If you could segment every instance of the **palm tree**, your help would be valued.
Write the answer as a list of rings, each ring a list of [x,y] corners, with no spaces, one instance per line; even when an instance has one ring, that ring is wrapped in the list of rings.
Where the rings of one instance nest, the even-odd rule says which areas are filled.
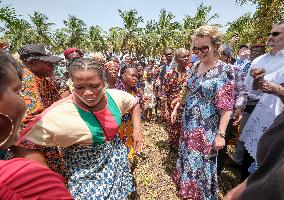
[[[256,35],[255,30],[253,25],[254,21],[253,17],[251,13],[247,13],[242,16],[238,18],[232,22],[228,23],[228,28],[223,38],[223,42],[229,44],[232,37],[236,35],[240,36],[239,37],[239,42],[238,40],[237,44],[245,44],[249,45],[252,44]],[[234,51],[237,51],[237,46],[240,46],[238,45],[233,45]]]
[[[26,21],[22,19],[17,21],[16,25],[8,25],[6,28],[4,36],[5,37],[8,39],[9,43],[9,48],[11,52],[12,53],[13,53],[17,52],[20,47],[25,44],[32,43],[32,38],[29,36],[33,34],[33,33],[31,25]]]
[[[9,25],[10,26],[17,26],[18,22],[18,18],[16,17],[18,17],[16,13],[15,9],[9,6],[4,6],[2,7],[1,5],[0,10],[0,22],[4,23],[5,26]],[[3,30],[4,32],[4,27],[0,27],[2,32]],[[1,0],[0,2],[1,4]]]
[[[165,48],[174,45],[174,41],[173,38],[176,32],[178,32],[180,25],[177,21],[173,21],[175,17],[171,12],[168,12],[164,9],[163,8],[160,12],[159,18],[158,22],[154,23],[156,24],[156,31],[158,35],[159,39],[158,40],[158,44],[155,45],[158,46],[160,51]]]
[[[68,47],[67,40],[66,40],[69,36],[65,29],[63,28],[61,29],[57,29],[53,35],[53,48],[52,50],[57,53],[59,54],[61,53]]]
[[[67,37],[65,38],[66,40],[66,45],[69,47],[75,47],[79,48],[87,50],[86,49],[86,42],[87,42],[86,38],[87,34],[86,35],[87,30],[86,23],[85,25],[84,21],[74,16],[70,15],[67,20],[63,20],[63,22],[65,26],[63,29]]]
[[[92,26],[89,28],[88,39],[88,49],[92,51],[101,51],[106,50],[106,46],[104,36],[102,34],[102,29],[98,26]]]
[[[33,32],[34,34],[31,36],[33,41],[33,43],[40,43],[48,45],[52,45],[51,28],[54,24],[55,23],[52,23],[48,22],[48,17],[45,15],[41,13],[35,11],[33,14],[34,15],[29,15],[33,25],[32,24]]]
[[[138,15],[137,10],[133,9],[132,9],[129,11],[122,11],[119,9],[118,11],[120,16],[123,20],[124,28],[126,32],[126,34],[123,39],[122,46],[128,47],[130,51],[131,54],[134,49],[134,42],[136,35],[138,31],[141,31],[141,28],[138,27],[139,23],[143,22],[144,21],[142,17],[140,16],[136,16]]]
[[[118,54],[119,53],[122,46],[123,40],[125,38],[126,32],[125,30],[118,27],[111,27],[105,37],[106,43],[108,47],[112,47],[114,53]]]

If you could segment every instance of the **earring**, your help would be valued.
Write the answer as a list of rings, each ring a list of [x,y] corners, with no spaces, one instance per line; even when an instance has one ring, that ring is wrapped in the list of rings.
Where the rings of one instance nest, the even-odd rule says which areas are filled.
[[[13,134],[14,127],[12,119],[7,115],[2,113],[0,113],[0,119],[3,118],[7,121],[7,119],[9,124],[10,122],[11,127],[10,125],[11,129],[10,132],[8,136],[4,141],[0,143],[0,147],[4,146],[5,143],[10,139]]]

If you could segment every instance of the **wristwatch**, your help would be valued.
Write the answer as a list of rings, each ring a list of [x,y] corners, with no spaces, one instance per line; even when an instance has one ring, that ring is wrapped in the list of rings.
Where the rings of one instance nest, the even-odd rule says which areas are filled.
[[[217,135],[218,133],[220,137],[221,136],[223,138],[225,138],[225,131],[221,130],[218,130]]]

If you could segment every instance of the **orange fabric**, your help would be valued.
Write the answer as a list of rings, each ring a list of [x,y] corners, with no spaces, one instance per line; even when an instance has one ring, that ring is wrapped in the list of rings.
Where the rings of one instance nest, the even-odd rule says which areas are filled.
[[[40,78],[34,75],[30,70],[25,67],[23,68],[22,81],[23,85],[22,89],[20,93],[21,97],[24,99],[26,104],[28,108],[27,113],[23,121],[24,125],[28,123],[33,120],[36,116],[42,112],[48,107],[52,104],[60,99],[60,97],[59,93],[55,87],[53,85],[50,79],[48,78]]]

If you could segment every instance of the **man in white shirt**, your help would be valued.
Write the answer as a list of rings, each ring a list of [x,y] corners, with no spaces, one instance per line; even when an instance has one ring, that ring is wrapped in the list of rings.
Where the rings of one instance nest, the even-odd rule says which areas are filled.
[[[284,21],[282,21],[275,25],[272,30],[268,35],[268,40],[267,44],[270,49],[271,47],[270,52],[258,57],[252,61],[251,69],[256,68],[264,68],[266,72],[266,74],[264,78],[265,80],[269,80],[273,79],[279,69],[281,69],[284,65]],[[249,97],[252,99],[259,100],[263,93],[258,90],[253,90],[252,88],[252,84],[253,78],[252,78],[249,73],[246,80],[249,93]]]
[[[254,90],[252,85],[253,79],[248,73],[246,80],[247,86],[249,93],[249,99],[257,101],[260,100],[260,103],[256,105],[258,109],[254,109],[254,111],[246,123],[242,132],[240,136],[240,141],[244,142],[247,152],[245,153],[245,157],[250,157],[247,155],[251,155],[255,159],[256,150],[256,146],[259,138],[262,134],[271,124],[268,123],[268,121],[272,121],[277,115],[278,111],[272,108],[279,108],[279,105],[273,105],[278,102],[273,100],[273,95],[267,96],[263,96],[263,93],[259,90]],[[268,40],[267,44],[270,49],[269,52],[254,59],[252,63],[251,69],[260,68],[264,68],[266,74],[263,78],[268,81],[277,82],[282,79],[284,71],[284,20],[275,25],[271,31],[268,35]],[[249,167],[250,163],[243,161],[242,179],[247,178],[243,174],[246,174],[245,170]],[[266,120],[265,117],[267,117],[270,116],[271,120]],[[252,159],[244,158],[244,160],[250,160]],[[270,102],[268,98],[271,98],[271,104]],[[263,109],[267,107],[267,110]],[[259,105],[261,109],[258,108]],[[259,111],[263,113],[258,113]]]

